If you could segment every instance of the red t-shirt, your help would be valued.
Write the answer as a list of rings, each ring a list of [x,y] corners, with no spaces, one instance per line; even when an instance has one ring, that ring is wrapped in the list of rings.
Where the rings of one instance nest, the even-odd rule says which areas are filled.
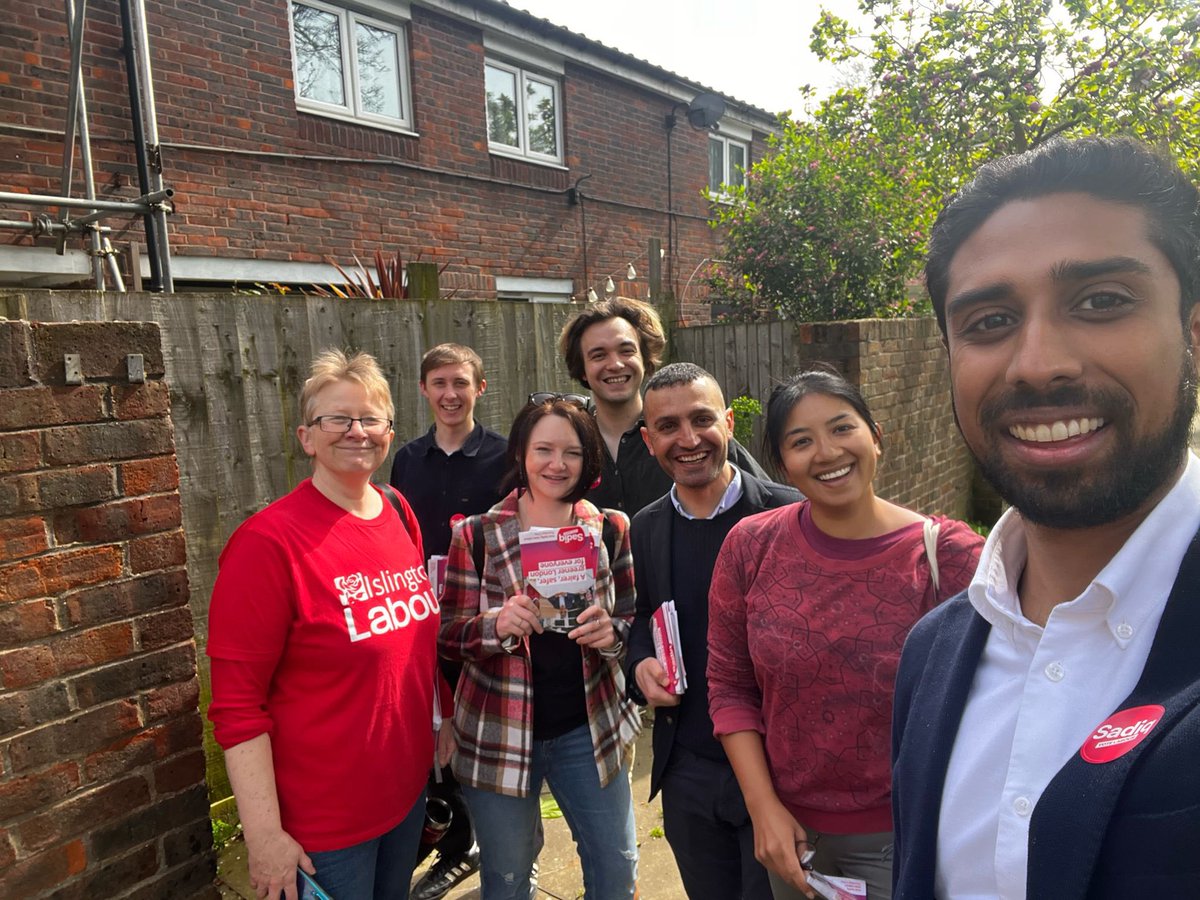
[[[406,502],[404,521],[385,499],[382,513],[373,520],[361,520],[331,502],[306,479],[295,490],[241,524],[223,551],[210,609],[207,653],[213,660],[213,701],[209,710],[218,743],[225,749],[269,732],[282,825],[308,852],[341,849],[382,834],[402,821],[423,789],[433,758],[432,710],[440,608],[427,580],[417,522]]]

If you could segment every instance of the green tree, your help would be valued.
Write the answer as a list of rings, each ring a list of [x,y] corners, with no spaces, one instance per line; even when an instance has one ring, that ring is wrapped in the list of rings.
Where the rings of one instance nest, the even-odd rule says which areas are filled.
[[[772,308],[789,317],[811,319],[848,307],[837,291],[851,291],[853,314],[904,314],[918,308],[904,299],[903,284],[917,274],[926,234],[939,205],[982,161],[1037,146],[1059,135],[1128,134],[1168,147],[1194,176],[1200,174],[1200,0],[960,0],[954,3],[913,0],[860,0],[860,9],[872,24],[868,33],[859,33],[844,20],[824,10],[812,33],[812,50],[825,61],[853,67],[860,80],[823,101],[804,125],[787,125],[771,156],[753,169],[738,209],[717,210],[719,223],[729,228],[725,270],[712,279],[713,288],[748,309]],[[803,273],[781,280],[775,273],[789,266],[745,251],[759,219],[781,221],[801,215],[808,219],[771,247]],[[866,264],[862,256],[873,234],[889,258]],[[797,294],[828,283],[829,300]],[[818,187],[837,195],[818,203],[809,195]]]

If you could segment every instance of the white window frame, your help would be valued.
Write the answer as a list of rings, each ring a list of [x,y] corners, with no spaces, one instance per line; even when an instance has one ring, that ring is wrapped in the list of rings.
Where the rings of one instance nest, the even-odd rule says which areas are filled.
[[[550,303],[570,303],[573,297],[574,283],[571,279],[562,279],[534,277],[495,276],[496,298],[502,301],[513,301],[545,304]]]
[[[407,29],[404,23],[386,21],[366,15],[348,7],[334,5],[320,0],[288,0],[288,20],[292,46],[293,82],[297,108],[303,111],[380,128],[412,134],[412,107]],[[296,5],[308,6],[337,16],[341,36],[343,92],[348,101],[345,105],[322,102],[301,95],[294,23],[294,9]],[[368,112],[361,108],[358,74],[356,28],[360,24],[394,34],[396,38],[401,118],[396,118]]]
[[[750,149],[749,142],[723,134],[709,134],[709,142],[721,144],[722,150],[722,182],[718,185],[709,184],[710,192],[722,199],[729,196],[725,188],[732,184],[731,177],[733,170],[730,159],[729,146],[736,146],[742,149],[745,164],[742,168],[742,183],[744,184],[745,170],[750,165]]]
[[[518,147],[491,142],[489,130],[488,139],[489,152],[529,161],[562,166],[564,157],[563,136],[563,115],[561,82],[559,78],[526,68],[518,64],[487,55],[485,59],[485,83],[486,79],[486,68],[490,66],[514,74],[516,89]],[[525,107],[527,81],[550,87],[553,93],[555,112],[555,145],[558,151],[556,156],[533,151],[529,148],[528,133],[528,124]],[[485,129],[487,111],[485,102]]]

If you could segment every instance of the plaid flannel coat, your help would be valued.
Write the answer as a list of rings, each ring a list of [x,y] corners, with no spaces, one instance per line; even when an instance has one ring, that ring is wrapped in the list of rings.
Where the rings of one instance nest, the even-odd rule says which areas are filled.
[[[458,746],[451,768],[461,783],[511,796],[529,796],[532,752],[532,669],[525,643],[520,643],[510,652],[503,648],[495,630],[500,608],[508,597],[525,590],[520,558],[517,501],[515,491],[486,513],[468,518],[455,528],[448,556],[446,587],[442,601],[439,649],[444,657],[465,663],[456,691],[454,728]],[[621,652],[610,657],[581,646],[588,718],[602,787],[619,774],[625,754],[641,727],[637,709],[626,697]],[[574,522],[590,529],[599,541],[605,516],[616,533],[616,561],[610,561],[604,543],[600,541],[596,595],[612,617],[615,634],[624,645],[628,640],[636,602],[627,517],[617,510],[601,511],[585,500],[574,507]],[[473,545],[477,522],[481,522],[485,547],[483,581],[475,571]]]

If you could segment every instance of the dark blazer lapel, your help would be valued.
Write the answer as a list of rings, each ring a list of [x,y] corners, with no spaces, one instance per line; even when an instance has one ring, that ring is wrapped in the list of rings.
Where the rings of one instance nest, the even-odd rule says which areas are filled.
[[[654,581],[655,607],[672,598],[671,567],[672,527],[674,508],[668,495],[657,501],[652,512],[654,520],[653,524],[654,546],[651,556],[654,571],[645,575]],[[637,577],[643,577],[640,572]]]
[[[904,896],[933,897],[939,813],[949,760],[978,662],[991,627],[962,594],[938,611],[944,616],[933,639],[923,667],[917,674],[918,681],[904,721],[894,782],[903,786],[904,797],[899,799],[903,808],[905,882],[909,892]]]
[[[1088,763],[1077,751],[1044,790],[1031,817],[1027,887],[1028,897],[1085,897],[1097,862],[1103,840],[1126,778],[1144,753],[1149,752],[1160,738],[1171,730],[1174,722],[1200,702],[1196,641],[1200,634],[1200,532],[1193,539],[1183,559],[1142,674],[1132,693],[1118,706],[1116,711],[1152,704],[1165,708],[1160,720],[1142,742],[1115,760],[1099,764]]]

